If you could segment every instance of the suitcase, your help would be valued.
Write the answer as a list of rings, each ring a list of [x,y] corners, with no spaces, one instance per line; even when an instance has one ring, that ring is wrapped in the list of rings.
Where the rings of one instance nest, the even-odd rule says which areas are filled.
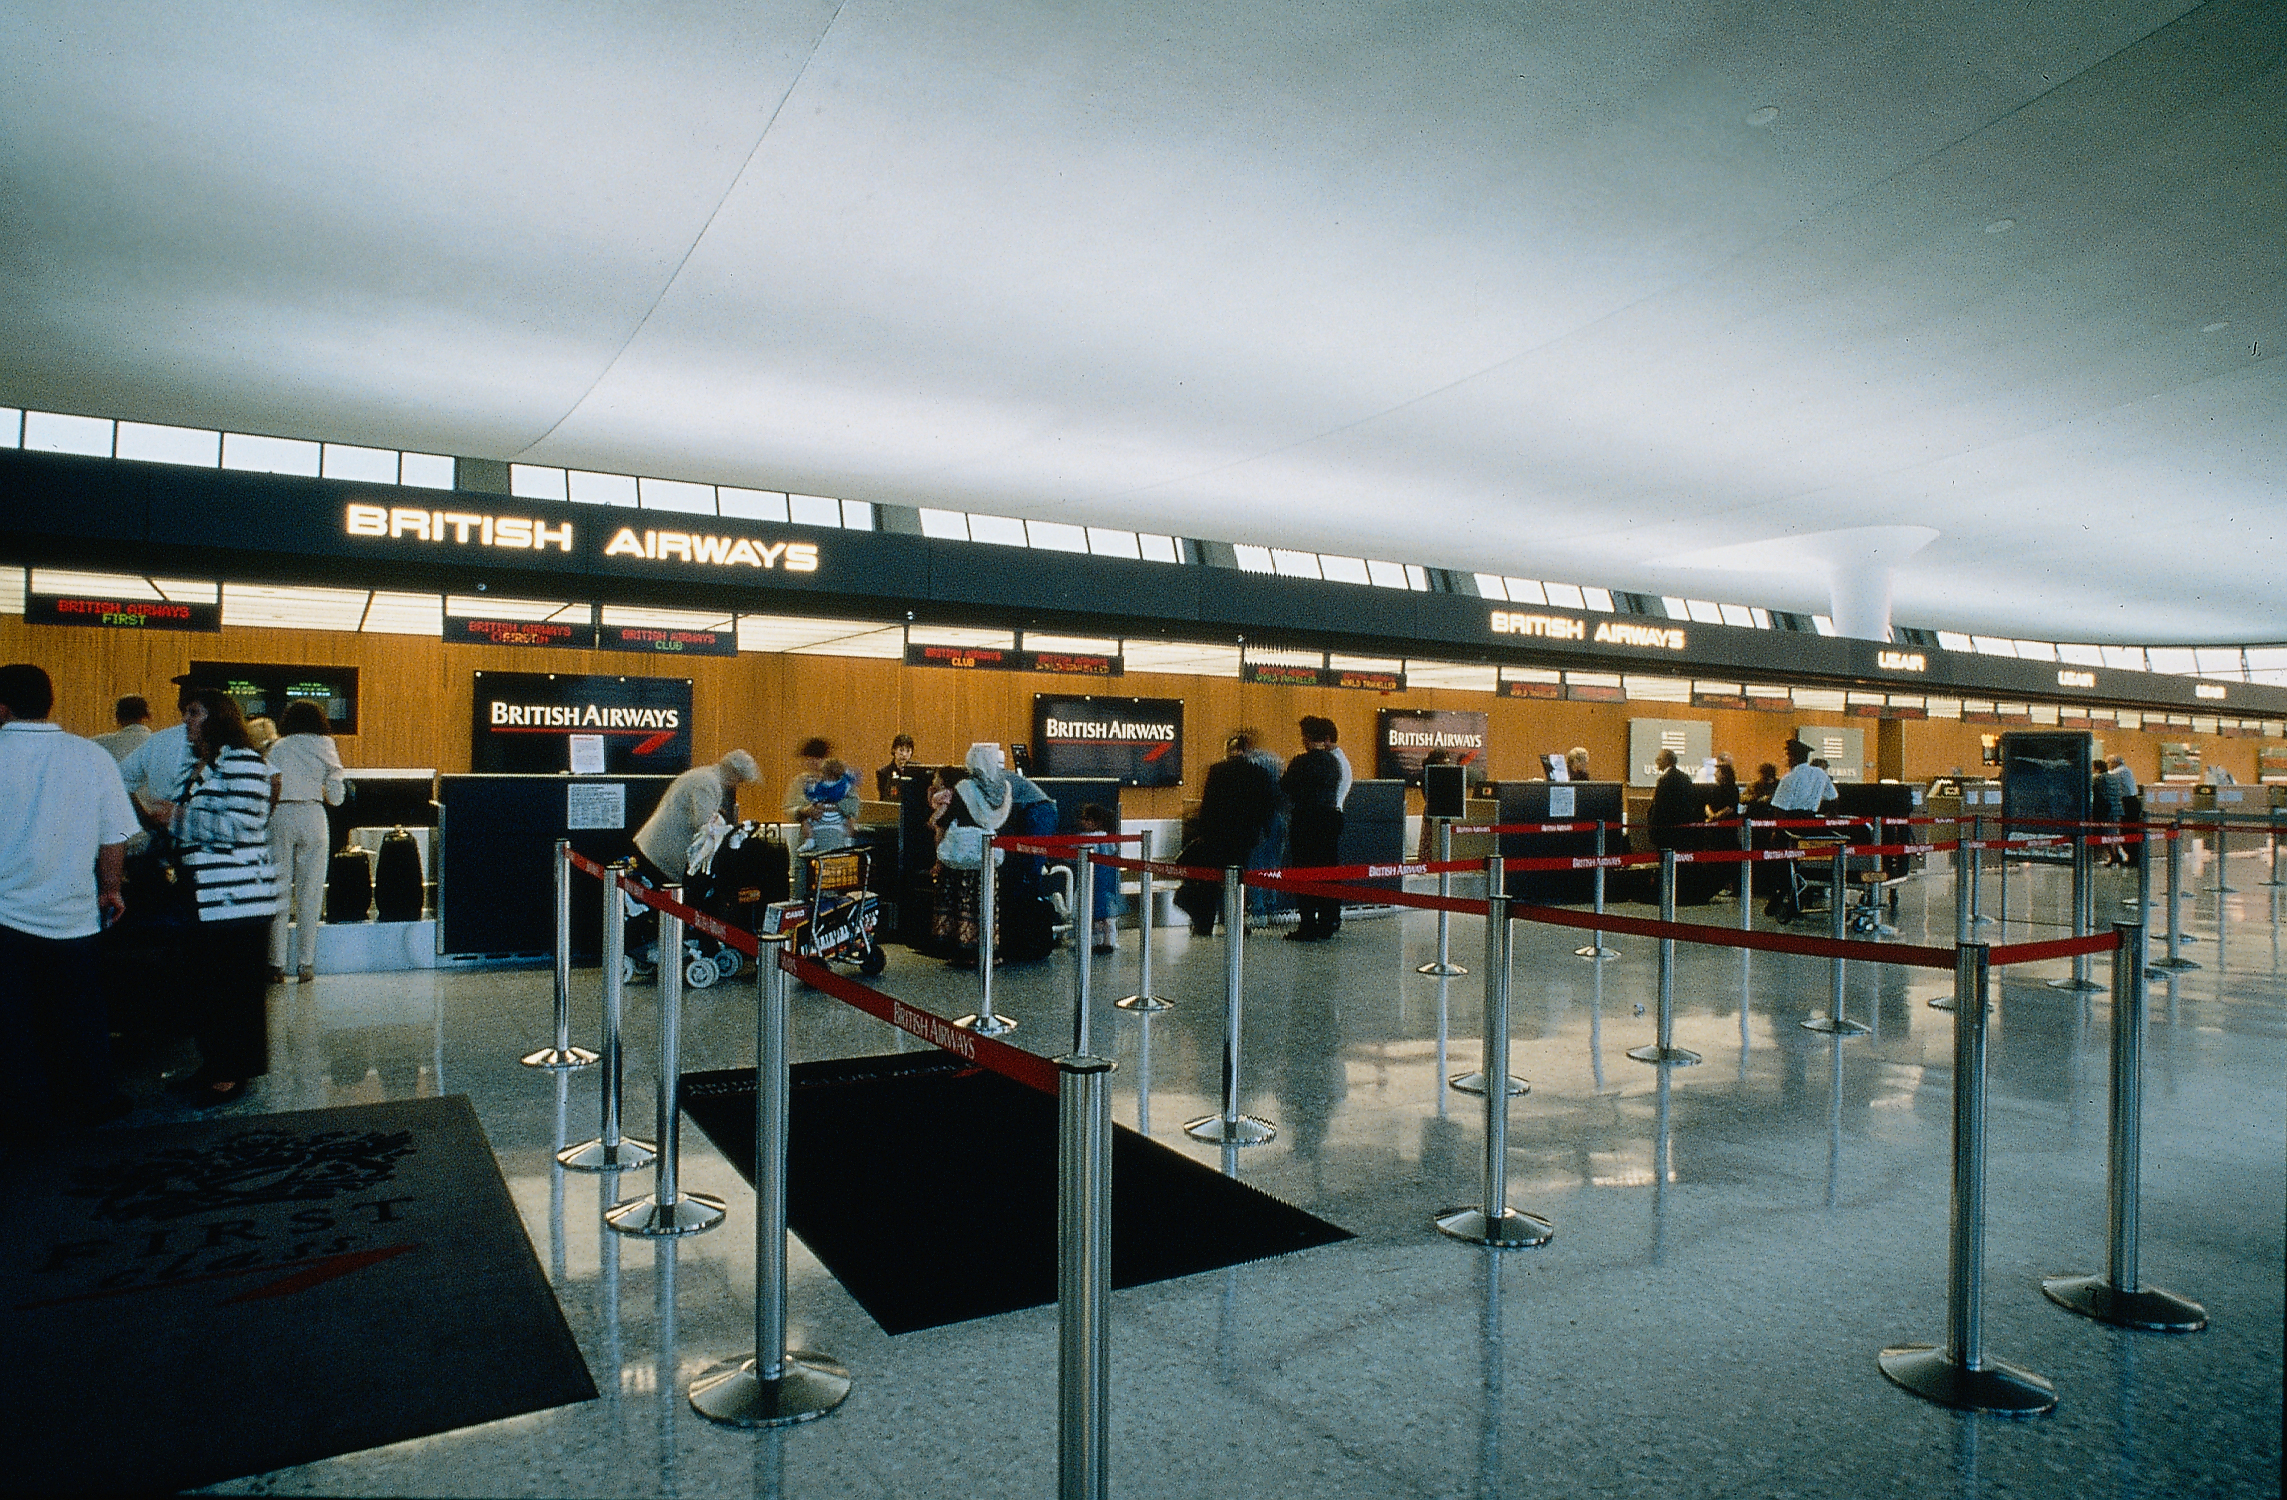
[[[374,899],[378,920],[386,922],[419,921],[425,905],[424,880],[417,841],[400,826],[383,838],[374,876]]]
[[[328,863],[323,918],[328,923],[364,922],[370,918],[373,902],[373,869],[371,855],[360,846],[351,844],[333,854]]]

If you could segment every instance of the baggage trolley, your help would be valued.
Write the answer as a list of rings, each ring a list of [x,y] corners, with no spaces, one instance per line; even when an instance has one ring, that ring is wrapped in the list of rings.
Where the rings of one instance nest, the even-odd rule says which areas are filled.
[[[791,934],[797,954],[824,963],[848,963],[869,979],[882,973],[887,957],[876,936],[880,910],[879,898],[870,889],[871,851],[862,845],[835,850],[795,855],[807,863],[809,896],[805,900],[776,902],[765,909],[761,931],[769,935]]]

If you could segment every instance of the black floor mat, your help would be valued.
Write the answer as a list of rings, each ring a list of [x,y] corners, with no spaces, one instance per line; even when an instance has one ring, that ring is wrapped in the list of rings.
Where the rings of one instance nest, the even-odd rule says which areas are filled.
[[[896,1335],[1055,1301],[1057,1109],[1054,1099],[941,1052],[928,1052],[797,1065],[792,1070],[787,1198],[790,1227],[885,1331]],[[1130,1287],[1349,1239],[1351,1234],[1123,1127],[1114,1127],[1112,1283]],[[685,1075],[682,1096],[687,1113],[751,1183],[755,1125],[752,1071],[729,1070]]]
[[[530,1245],[485,1137],[464,1096],[80,1134],[21,1174],[0,1240],[9,1346],[0,1392],[11,1433],[0,1489],[40,1493],[171,1492],[594,1397],[598,1392]]]

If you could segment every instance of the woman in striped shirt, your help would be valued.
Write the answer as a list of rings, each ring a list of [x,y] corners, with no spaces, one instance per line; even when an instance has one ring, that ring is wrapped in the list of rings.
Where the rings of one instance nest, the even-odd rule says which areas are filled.
[[[204,1061],[197,1071],[169,1086],[203,1109],[232,1101],[244,1093],[247,1079],[267,1073],[267,947],[279,897],[266,834],[274,798],[272,769],[251,746],[245,721],[237,702],[219,691],[203,689],[192,692],[183,713],[196,760],[177,802],[162,807],[179,849],[182,873],[193,881],[198,920],[186,929],[182,971],[188,1015]]]

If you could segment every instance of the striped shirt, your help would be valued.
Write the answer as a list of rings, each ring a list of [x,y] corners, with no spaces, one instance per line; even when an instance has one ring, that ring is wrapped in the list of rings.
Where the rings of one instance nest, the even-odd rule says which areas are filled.
[[[267,839],[270,810],[270,766],[252,750],[229,748],[222,750],[214,764],[196,769],[172,829],[182,849],[181,863],[193,876],[201,922],[273,917],[278,909],[278,892]]]

